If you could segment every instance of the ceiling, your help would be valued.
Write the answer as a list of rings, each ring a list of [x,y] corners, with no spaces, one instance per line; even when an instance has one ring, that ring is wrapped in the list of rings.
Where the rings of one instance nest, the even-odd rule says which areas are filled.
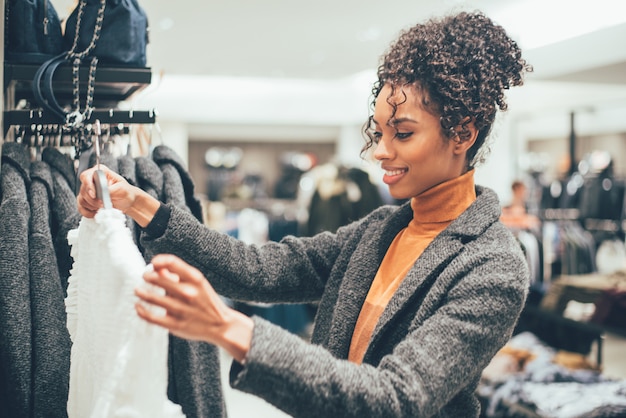
[[[302,78],[339,78],[376,67],[379,55],[402,28],[457,5],[458,1],[444,0],[387,0],[383,2],[364,0],[319,0],[313,1],[291,0],[222,0],[203,2],[204,6],[191,8],[177,6],[172,8],[152,7],[159,0],[141,0],[151,17],[151,44],[149,52],[152,65],[158,65],[166,73],[185,73],[215,75]],[[513,0],[482,0],[483,5],[493,8]]]
[[[573,66],[562,59],[560,50],[552,50],[543,56],[532,53],[542,50],[537,45],[576,36],[575,30],[593,31],[602,25],[623,25],[626,20],[626,3],[622,0],[597,0],[593,2],[574,0],[390,0],[381,1],[365,0],[186,0],[182,1],[138,0],[149,16],[150,42],[148,46],[148,65],[159,74],[310,79],[337,79],[375,68],[379,57],[401,29],[432,16],[455,10],[481,10],[503,25],[528,53],[539,77],[572,81],[626,83],[626,37],[611,40],[613,54],[596,61],[594,57],[598,48],[593,45],[582,53],[575,43],[568,48],[579,53],[572,54],[577,61]],[[61,17],[66,16],[77,0],[53,0]],[[543,60],[560,63],[561,68],[542,75]]]

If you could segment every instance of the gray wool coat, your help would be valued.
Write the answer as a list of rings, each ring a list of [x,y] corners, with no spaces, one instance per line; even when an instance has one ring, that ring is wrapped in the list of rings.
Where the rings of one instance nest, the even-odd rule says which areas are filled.
[[[477,200],[433,240],[414,265],[382,314],[361,366],[346,360],[355,323],[377,269],[394,237],[414,217],[409,203],[399,207],[385,206],[334,233],[324,233],[304,238],[289,237],[259,247],[251,246],[205,227],[189,214],[173,207],[166,231],[159,237],[141,237],[152,253],[174,253],[200,269],[219,293],[234,299],[279,303],[320,301],[311,344],[256,316],[251,347],[244,366],[234,363],[231,369],[231,386],[256,395],[295,417],[478,417],[480,408],[475,393],[482,369],[509,339],[526,299],[529,283],[529,271],[520,247],[513,235],[499,222],[500,206],[496,195],[491,189],[476,186]]]
[[[213,377],[220,375],[219,360],[219,352],[215,346],[204,342],[186,340],[169,334],[169,344],[168,369],[169,373],[168,398],[180,405],[187,418],[221,418],[227,415],[220,380]],[[200,203],[193,198],[193,185],[187,172],[182,169],[182,163],[176,163],[180,159],[169,147],[160,145],[153,152],[153,164],[162,174],[162,190],[161,197],[164,201],[181,210],[192,213],[197,221],[201,219]],[[159,177],[152,177],[152,182],[157,183]],[[146,248],[145,255],[150,256],[150,249]]]
[[[71,342],[66,323],[66,310],[64,302],[64,291],[58,268],[51,230],[51,206],[54,199],[54,183],[49,165],[42,161],[33,161],[30,165],[31,186],[29,192],[30,207],[29,258],[31,321],[32,325],[31,336],[33,365],[32,376],[32,417],[63,418],[67,417],[67,402],[69,390],[69,383],[71,348]]]
[[[29,232],[30,205],[28,199],[28,190],[30,186],[29,166],[30,162],[28,149],[21,143],[7,142],[2,145],[2,168],[0,172],[0,417],[31,417],[33,401],[31,388],[33,365],[31,353],[31,321],[28,236]]]

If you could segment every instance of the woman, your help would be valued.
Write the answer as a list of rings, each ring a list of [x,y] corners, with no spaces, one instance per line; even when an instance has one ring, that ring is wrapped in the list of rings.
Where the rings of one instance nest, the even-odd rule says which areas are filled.
[[[523,72],[530,70],[514,40],[481,13],[461,13],[415,26],[402,33],[384,56],[373,91],[373,114],[366,125],[366,147],[381,164],[383,179],[395,199],[411,199],[400,207],[386,206],[334,233],[325,232],[309,238],[288,237],[259,247],[249,246],[200,224],[186,212],[160,203],[107,170],[113,204],[143,226],[142,244],[155,256],[152,260],[154,271],[145,275],[145,280],[167,290],[164,297],[138,291],[137,314],[181,337],[205,341],[225,348],[234,358],[230,376],[232,387],[259,396],[295,417],[477,417],[480,407],[474,394],[483,368],[510,337],[526,298],[529,274],[521,249],[509,231],[498,221],[500,206],[494,191],[474,185],[474,165],[482,160],[497,109],[507,109],[503,91],[522,82]],[[246,316],[225,306],[217,293],[235,299],[274,303],[319,302],[311,344],[260,318]],[[92,169],[82,173],[78,201],[82,215],[92,218],[101,205],[94,193]],[[151,315],[142,302],[166,308],[166,315]]]

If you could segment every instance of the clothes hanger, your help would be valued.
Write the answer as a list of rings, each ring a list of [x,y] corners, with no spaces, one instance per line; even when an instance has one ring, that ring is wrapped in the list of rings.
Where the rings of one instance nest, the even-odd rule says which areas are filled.
[[[113,208],[108,188],[108,184],[106,176],[104,172],[100,168],[100,138],[101,134],[100,121],[96,120],[94,125],[95,139],[96,165],[95,178],[96,194],[99,199],[103,201],[104,209],[111,209]]]

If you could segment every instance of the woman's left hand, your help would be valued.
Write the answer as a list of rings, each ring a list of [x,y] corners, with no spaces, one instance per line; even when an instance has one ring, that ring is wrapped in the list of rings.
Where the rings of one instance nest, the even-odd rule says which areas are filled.
[[[204,341],[222,347],[237,361],[243,362],[250,347],[254,325],[250,317],[227,306],[199,270],[173,255],[163,254],[153,258],[152,262],[153,270],[144,274],[144,281],[164,289],[165,295],[139,288],[134,289],[140,300],[136,305],[136,310],[139,316],[149,322],[168,329],[172,334],[185,339]],[[160,314],[145,308],[144,302],[163,308],[166,312]]]

